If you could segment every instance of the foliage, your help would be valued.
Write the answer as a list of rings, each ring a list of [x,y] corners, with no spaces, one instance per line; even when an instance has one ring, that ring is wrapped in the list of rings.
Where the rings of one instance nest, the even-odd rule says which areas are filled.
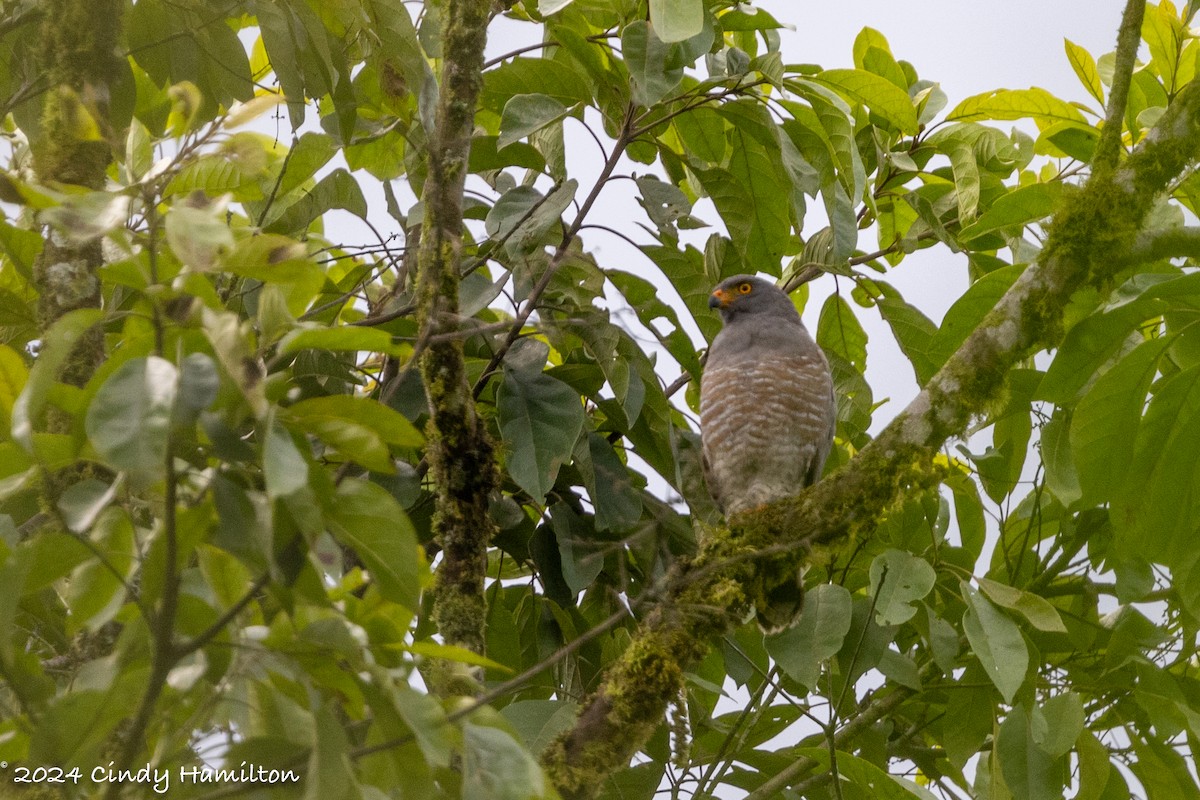
[[[124,64],[113,84],[90,93],[49,86],[33,50],[39,4],[12,0],[0,21],[0,113],[11,156],[0,174],[0,581],[0,761],[83,770],[68,792],[118,791],[92,781],[93,765],[180,767],[203,759],[295,770],[301,782],[231,787],[261,796],[532,798],[555,794],[537,762],[657,607],[667,573],[720,524],[700,478],[695,409],[699,340],[716,334],[707,291],[736,272],[766,272],[795,288],[817,276],[838,288],[812,317],[838,386],[838,433],[828,469],[855,468],[883,410],[865,377],[872,317],[884,322],[924,387],[1038,258],[1050,218],[1103,163],[1104,105],[1122,79],[1122,59],[1065,44],[1084,102],[1033,89],[991,91],[954,104],[868,27],[852,42],[852,69],[784,63],[773,16],[726,0],[559,0],[511,4],[490,26],[540,42],[486,62],[469,150],[456,317],[418,324],[417,259],[451,2],[408,7],[397,0],[180,2],[141,0],[125,9]],[[936,453],[931,488],[908,491],[869,532],[812,554],[805,612],[795,628],[767,638],[742,624],[679,677],[678,696],[629,768],[590,782],[600,797],[706,796],[741,789],[753,796],[1057,798],[1198,797],[1188,762],[1200,725],[1195,653],[1200,607],[1200,450],[1200,282],[1196,270],[1200,178],[1189,169],[1172,182],[1110,279],[1077,290],[1059,327],[1007,377],[1002,401],[977,402],[973,433]],[[449,557],[435,537],[427,391],[420,355],[444,341],[459,343],[474,412],[497,447],[481,653],[442,639],[428,588]],[[1162,0],[1140,24],[1150,60],[1134,66],[1119,116],[1121,153],[1142,144],[1168,105],[1195,81],[1200,44],[1188,27],[1193,11]],[[102,245],[101,308],[77,308],[48,324],[36,318],[38,254],[64,243]],[[33,165],[47,104],[111,154],[105,186],[77,187]],[[955,253],[971,284],[938,324],[889,282],[889,273],[933,249]],[[76,343],[99,329],[107,357],[80,387],[62,380]],[[427,692],[444,663],[475,667],[484,681],[470,697]],[[637,264],[612,262],[595,247],[601,223],[641,253]],[[628,185],[639,205],[602,221],[596,199]],[[578,163],[594,139],[605,152],[598,179]],[[230,796],[211,784],[177,784],[178,797]],[[1074,217],[1063,236],[1099,236]]]

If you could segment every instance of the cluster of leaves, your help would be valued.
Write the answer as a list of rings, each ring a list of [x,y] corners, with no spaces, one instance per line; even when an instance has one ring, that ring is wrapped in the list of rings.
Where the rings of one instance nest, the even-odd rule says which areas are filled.
[[[426,341],[414,318],[415,249],[448,5],[430,1],[413,17],[400,1],[140,0],[126,11],[124,76],[105,101],[73,94],[78,137],[112,144],[107,187],[91,192],[31,172],[47,88],[29,33],[41,24],[35,2],[16,2],[0,31],[0,107],[12,157],[0,179],[7,216],[0,223],[0,669],[0,757],[12,764],[89,766],[131,754],[173,766],[207,756],[301,770],[311,797],[549,797],[536,757],[623,648],[667,569],[717,517],[701,481],[693,414],[701,364],[688,330],[716,334],[706,295],[718,280],[740,272],[764,272],[796,285],[820,273],[843,288],[821,307],[815,336],[831,360],[840,405],[832,470],[866,446],[878,405],[865,378],[868,338],[860,319],[879,313],[924,385],[1038,255],[1040,227],[1093,157],[1115,61],[1067,43],[1067,55],[1095,105],[1063,101],[1040,89],[992,91],[954,105],[870,28],[854,40],[851,69],[784,63],[775,18],[744,5],[678,0],[515,3],[495,25],[522,26],[543,43],[487,63],[471,146],[458,327],[479,413],[497,443],[503,487],[492,497],[486,655],[440,644],[423,592],[436,554],[422,433],[429,411],[415,361]],[[770,638],[745,625],[689,673],[672,744],[666,720],[638,764],[602,785],[605,796],[710,795],[725,784],[753,792],[796,762],[810,765],[794,782],[806,796],[952,796],[1124,798],[1138,785],[1152,799],[1200,795],[1183,755],[1200,732],[1200,691],[1192,659],[1200,607],[1196,503],[1200,282],[1170,248],[1195,248],[1182,209],[1198,213],[1200,178],[1188,173],[1154,212],[1144,252],[1131,254],[1111,296],[1085,289],[1074,299],[1062,348],[1012,373],[1007,398],[978,421],[985,450],[944,452],[942,486],[904,498],[871,537],[814,565],[800,625]],[[1163,2],[1147,9],[1143,33],[1151,58],[1132,73],[1124,144],[1136,145],[1195,73],[1200,45],[1187,28],[1192,13]],[[44,329],[32,313],[43,236],[103,244],[102,308],[73,311]],[[927,247],[956,252],[972,283],[938,325],[887,281],[887,274]],[[632,177],[642,209],[617,222],[646,259],[628,269],[599,263],[584,244],[596,199],[616,177]],[[425,694],[418,672],[438,658],[484,667],[487,691],[474,702]],[[82,388],[58,380],[75,342],[101,328],[108,356]],[[364,245],[338,240],[330,211],[350,212],[373,231],[385,224],[362,188],[380,186],[393,234]],[[596,183],[581,184],[573,150],[597,140],[607,161]],[[143,740],[127,746],[133,696],[149,714]],[[261,115],[286,111],[293,137],[284,144]],[[744,711],[717,705],[726,691],[750,695]],[[829,225],[803,236],[813,203]],[[684,377],[667,386],[659,376],[670,359]],[[73,469],[71,486],[52,497],[56,476]],[[419,198],[404,211],[392,181]],[[1011,132],[986,122],[1026,120]]]

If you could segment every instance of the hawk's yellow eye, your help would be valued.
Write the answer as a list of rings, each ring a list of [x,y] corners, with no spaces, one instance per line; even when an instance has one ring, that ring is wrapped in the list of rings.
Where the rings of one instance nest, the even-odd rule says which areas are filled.
[[[738,286],[738,292],[742,294],[747,294],[751,292],[752,288],[751,283],[745,282]]]

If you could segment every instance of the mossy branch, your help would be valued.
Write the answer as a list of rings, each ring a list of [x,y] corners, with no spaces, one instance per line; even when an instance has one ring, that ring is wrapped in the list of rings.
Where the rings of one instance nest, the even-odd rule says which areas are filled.
[[[1115,54],[1113,75],[1104,125],[1097,145],[1094,166],[1113,167],[1119,161],[1124,118],[1128,101],[1128,94],[1141,40],[1141,32],[1146,3],[1142,0],[1128,0],[1122,17]]]
[[[81,185],[95,190],[103,187],[112,147],[107,139],[80,138],[79,114],[91,114],[102,131],[107,128],[107,99],[118,76],[120,61],[116,54],[121,35],[125,4],[119,0],[46,0],[41,21],[41,61],[50,89],[43,97],[42,134],[32,145],[36,173],[41,182]],[[39,292],[38,321],[43,332],[67,312],[80,308],[97,308],[101,305],[100,282],[95,274],[103,262],[99,242],[79,244],[51,234],[34,265],[34,282]],[[85,384],[103,357],[103,334],[98,328],[81,339],[65,365],[60,380],[78,387]],[[67,421],[51,416],[52,431],[64,427]]]
[[[1141,264],[1164,259],[1185,258],[1195,261],[1200,259],[1200,227],[1190,226],[1147,232],[1139,236],[1135,244],[1123,261],[1124,265]]]
[[[491,5],[487,0],[449,0],[438,106],[428,152],[428,176],[422,195],[425,211],[420,243],[417,282],[417,311],[419,326],[430,342],[421,359],[421,369],[430,402],[427,457],[436,495],[434,530],[444,555],[434,586],[434,618],[446,641],[482,653],[484,649],[485,600],[483,593],[487,548],[494,529],[488,514],[488,498],[496,483],[493,447],[477,414],[468,381],[461,337],[439,335],[454,332],[458,323],[458,298],[463,226],[462,202],[475,109],[482,81],[483,55]],[[434,677],[434,690],[442,694],[473,693],[478,689],[470,674],[447,674]]]
[[[547,773],[565,798],[591,798],[612,772],[625,767],[663,719],[665,708],[678,693],[684,672],[705,655],[711,642],[733,628],[750,604],[793,576],[811,548],[869,535],[899,496],[935,485],[940,479],[933,458],[948,439],[963,435],[971,418],[993,408],[1003,395],[1007,372],[1033,352],[1061,341],[1063,312],[1075,291],[1087,285],[1110,290],[1124,254],[1132,248],[1156,197],[1200,154],[1200,84],[1192,83],[1182,91],[1136,151],[1122,165],[1098,169],[1082,188],[1068,196],[1055,216],[1039,263],[1029,268],[907,408],[846,466],[801,494],[733,518],[729,529],[712,534],[695,560],[678,566],[671,575],[663,602],[651,612],[622,658],[610,669],[599,689],[584,705],[573,727],[552,743],[542,757]]]

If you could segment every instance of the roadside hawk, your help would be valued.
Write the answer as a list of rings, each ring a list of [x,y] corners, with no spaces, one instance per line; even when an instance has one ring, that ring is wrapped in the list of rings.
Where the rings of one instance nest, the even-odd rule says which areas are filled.
[[[819,479],[833,440],[836,417],[832,380],[826,358],[808,332],[788,296],[765,279],[740,274],[722,281],[710,295],[709,306],[720,311],[725,326],[711,344],[703,372],[700,396],[703,458],[708,488],[727,518],[798,492]],[[800,598],[796,585],[777,590],[793,597],[769,598],[775,609],[759,609],[759,620],[765,629],[784,627],[799,610]]]

